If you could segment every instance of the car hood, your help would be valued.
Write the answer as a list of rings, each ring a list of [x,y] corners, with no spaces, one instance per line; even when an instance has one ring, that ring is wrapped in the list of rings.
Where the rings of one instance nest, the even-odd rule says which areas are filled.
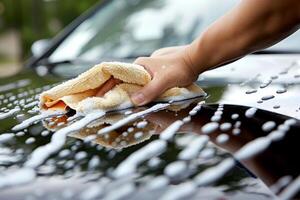
[[[280,55],[260,56],[256,55],[247,57],[237,62],[201,75],[197,83],[207,92],[209,96],[179,102],[165,103],[107,113],[103,115],[98,113],[91,115],[89,119],[78,116],[67,120],[61,116],[36,117],[39,113],[37,101],[40,93],[63,80],[52,73],[42,77],[37,75],[34,70],[26,69],[16,76],[0,80],[0,123],[0,166],[3,172],[0,176],[0,188],[3,199],[24,199],[24,197],[46,198],[95,199],[99,198],[134,199],[172,198],[174,194],[183,198],[198,199],[226,198],[231,199],[275,199],[273,192],[278,193],[283,189],[276,187],[281,177],[291,180],[299,175],[300,167],[295,155],[299,136],[299,112],[299,104],[296,100],[299,96],[299,56]],[[79,124],[91,120],[83,126]],[[268,187],[273,186],[272,193]]]

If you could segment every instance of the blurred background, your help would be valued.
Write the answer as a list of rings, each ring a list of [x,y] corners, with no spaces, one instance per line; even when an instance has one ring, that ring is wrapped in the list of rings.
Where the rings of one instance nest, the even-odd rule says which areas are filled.
[[[99,1],[100,0],[86,0],[82,1],[66,0],[0,0],[0,77],[13,73],[19,69],[24,61],[30,56],[30,48],[33,42],[40,39],[50,38],[57,34],[60,30],[70,23],[70,22]]]

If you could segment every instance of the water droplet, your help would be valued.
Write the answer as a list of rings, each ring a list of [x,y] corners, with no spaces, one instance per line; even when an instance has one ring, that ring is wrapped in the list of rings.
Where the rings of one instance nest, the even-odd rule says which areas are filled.
[[[262,130],[266,132],[267,132],[271,131],[274,127],[275,129],[276,123],[274,121],[269,121],[265,122],[262,126]]]
[[[235,114],[237,113],[231,115],[231,119],[235,120],[238,119],[239,115],[240,114]]]
[[[264,96],[260,99],[263,100],[265,101],[266,100],[272,99],[276,96],[272,95],[268,95]]]
[[[36,141],[34,137],[32,137],[28,138],[25,142],[25,144],[32,144]]]
[[[223,133],[224,134],[220,134],[216,139],[217,142],[221,144],[227,142],[229,140],[229,136],[228,135]]]
[[[279,109],[280,107],[280,105],[274,105],[273,108],[275,109]]]
[[[288,91],[284,88],[283,89],[279,89],[275,92],[278,94],[281,94],[286,92]]]
[[[256,93],[258,91],[256,89],[252,89],[247,91],[244,93],[249,94]]]
[[[222,123],[220,126],[220,130],[223,131],[227,131],[231,129],[232,125],[231,123],[227,122],[226,123]]]
[[[250,118],[254,116],[257,110],[257,108],[251,107],[253,108],[248,108],[250,109],[246,110],[245,115],[247,118]]]
[[[219,125],[217,122],[212,122],[205,124],[201,129],[202,133],[205,134],[209,134],[218,129]]]

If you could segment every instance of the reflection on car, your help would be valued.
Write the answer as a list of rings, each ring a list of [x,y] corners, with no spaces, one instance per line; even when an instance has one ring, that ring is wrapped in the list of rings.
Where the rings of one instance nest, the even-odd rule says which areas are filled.
[[[70,113],[40,114],[38,104],[39,94],[103,61],[131,61],[138,56],[148,55],[157,48],[174,45],[180,45],[189,42],[212,22],[238,2],[234,0],[218,1],[199,1],[195,0],[181,1],[154,0],[150,1],[132,0],[120,1],[114,0],[101,3],[76,20],[29,60],[25,69],[17,75],[0,80],[0,181],[1,199],[153,199],[273,199],[277,196],[282,199],[292,199],[299,198],[299,173],[300,165],[297,158],[300,124],[299,86],[300,80],[300,56],[298,46],[299,32],[276,46],[259,53],[250,55],[236,62],[200,75],[197,84],[205,90],[207,96],[175,102],[165,102],[103,113],[97,112],[84,117]]]

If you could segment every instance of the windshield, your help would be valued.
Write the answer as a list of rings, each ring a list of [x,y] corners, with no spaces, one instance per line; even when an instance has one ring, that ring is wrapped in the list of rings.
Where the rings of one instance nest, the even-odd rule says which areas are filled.
[[[202,32],[214,21],[225,13],[238,3],[238,0],[225,0],[221,1],[217,0],[204,1],[196,0],[131,0],[115,0],[110,2],[80,25],[62,42],[49,58],[49,62],[58,62],[64,60],[70,60],[79,59],[96,61],[101,58],[118,58],[133,57],[141,55],[147,55],[159,48],[168,46],[185,44],[190,42]],[[278,50],[299,50],[300,31],[272,48]]]

